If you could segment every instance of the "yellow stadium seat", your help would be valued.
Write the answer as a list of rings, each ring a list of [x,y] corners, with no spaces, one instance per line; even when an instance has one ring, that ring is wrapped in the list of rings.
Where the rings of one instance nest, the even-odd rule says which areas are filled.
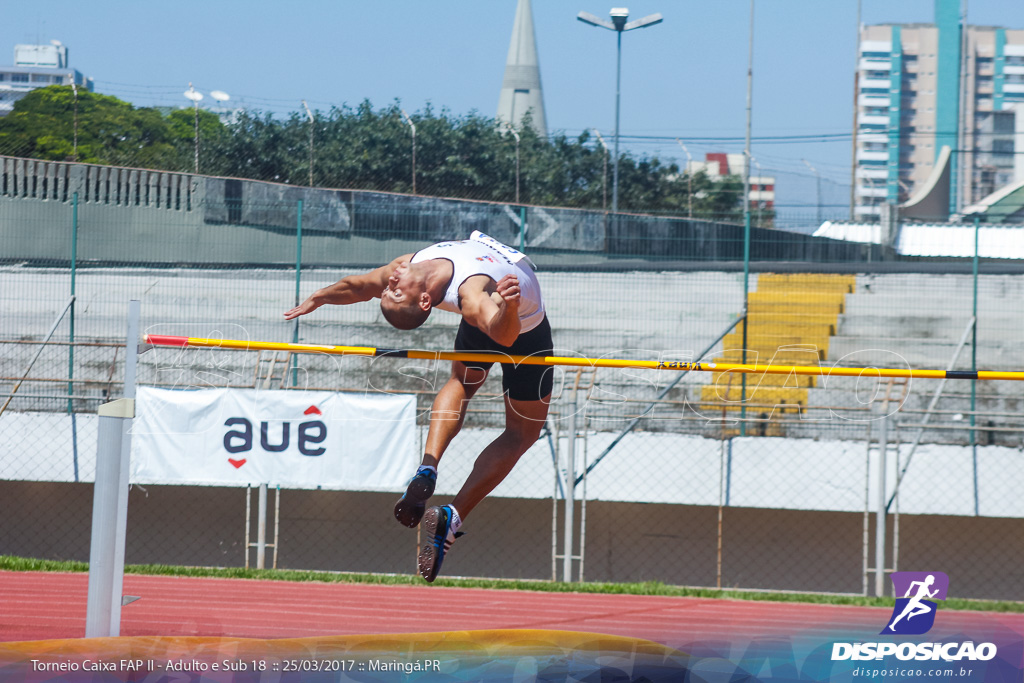
[[[764,387],[772,386],[776,387],[807,388],[816,386],[816,377],[808,375],[756,373],[747,373],[747,380],[748,386],[754,384]],[[712,376],[712,384],[716,386],[723,386],[729,382],[729,375],[732,375],[732,384],[740,383],[739,373],[715,372]]]
[[[811,347],[820,349],[827,354],[830,337],[826,335],[815,336],[781,335],[771,335],[753,334],[748,329],[747,341],[744,345],[741,332],[733,332],[723,338],[723,350],[738,349],[744,348],[757,350],[763,354],[772,353],[781,347],[796,346]]]
[[[839,315],[844,312],[846,294],[856,291],[856,275],[788,273],[763,273],[758,276],[757,290],[748,294],[748,315],[745,345],[741,325],[724,337],[722,351],[714,359],[715,363],[743,363],[743,346],[747,349],[746,363],[816,367],[827,357],[830,339],[835,334]],[[720,372],[712,373],[711,382],[701,388],[700,408],[711,416],[715,414],[736,416],[736,412],[747,406],[746,417],[769,416],[769,421],[751,421],[744,429],[748,435],[781,435],[784,425],[774,421],[780,412],[799,411],[808,403],[808,389],[817,385],[817,375],[808,375]],[[738,427],[723,427],[723,435],[739,434]],[[741,403],[743,376],[746,380],[745,401]]]
[[[816,345],[809,345],[802,348],[787,347],[770,349],[748,349],[747,362],[782,364],[789,365],[816,365],[825,358],[825,350]],[[742,349],[732,348],[726,350],[714,358],[715,362],[736,363],[742,363]]]
[[[842,312],[842,305],[835,303],[808,303],[780,301],[761,301],[755,300],[748,303],[748,315],[762,317],[769,316],[778,318],[796,315],[828,315],[833,317]]]
[[[807,402],[808,390],[804,388],[784,388],[773,386],[759,386],[756,382],[756,375],[753,383],[749,375],[746,390],[746,402],[750,404],[765,405],[777,405],[784,404],[805,406]],[[735,381],[731,384],[725,385],[707,385],[701,388],[701,404],[726,402],[739,408],[742,395],[742,388],[741,383]]]
[[[845,302],[845,294],[841,292],[835,292],[811,290],[778,290],[780,291],[752,292],[748,295],[748,301],[752,303],[776,303],[799,304],[809,304],[825,306],[837,306],[840,313]]]
[[[812,287],[819,290],[827,289],[840,291],[844,293],[851,293],[855,291],[856,283],[856,275],[824,274],[797,274],[763,273],[758,276],[757,291],[765,291],[771,289],[786,289],[796,287]]]

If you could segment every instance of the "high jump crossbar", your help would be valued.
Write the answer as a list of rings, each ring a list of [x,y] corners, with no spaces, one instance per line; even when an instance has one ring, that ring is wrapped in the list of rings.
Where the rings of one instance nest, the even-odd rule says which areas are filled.
[[[431,360],[474,362],[490,362],[535,365],[604,368],[631,368],[678,371],[727,372],[829,377],[833,376],[984,380],[1024,380],[1024,371],[969,371],[899,368],[803,366],[666,360],[662,361],[552,356],[524,356],[490,352],[435,351],[336,345],[324,345],[201,338],[150,334],[143,337],[144,342],[154,346],[243,350],[271,350],[297,353],[371,357],[386,357]]]

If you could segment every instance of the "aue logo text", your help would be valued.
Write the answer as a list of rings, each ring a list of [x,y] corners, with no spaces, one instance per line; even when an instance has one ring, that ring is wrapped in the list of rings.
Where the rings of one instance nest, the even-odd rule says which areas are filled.
[[[301,422],[296,426],[298,452],[306,456],[320,456],[326,452],[326,448],[318,446],[327,439],[327,426],[322,420],[313,418]],[[225,426],[234,428],[226,432],[223,437],[223,447],[228,453],[235,454],[252,451],[254,443],[253,422],[244,417],[231,417],[224,422]],[[261,421],[259,440],[262,451],[270,453],[280,453],[288,450],[291,442],[292,425],[287,421],[273,421],[280,424],[280,434],[271,438],[269,421]],[[315,406],[311,406],[303,413],[308,416],[319,416],[322,412]],[[271,443],[274,438],[278,443]]]

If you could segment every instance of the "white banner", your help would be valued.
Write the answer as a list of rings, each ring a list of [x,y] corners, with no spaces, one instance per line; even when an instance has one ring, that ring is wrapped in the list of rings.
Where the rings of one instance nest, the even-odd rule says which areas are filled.
[[[239,389],[175,390],[138,387],[135,419],[132,426],[132,482],[145,483],[203,484],[232,486],[268,484],[285,488],[402,491],[419,462],[415,426],[415,396],[379,394],[362,395],[324,392]]]

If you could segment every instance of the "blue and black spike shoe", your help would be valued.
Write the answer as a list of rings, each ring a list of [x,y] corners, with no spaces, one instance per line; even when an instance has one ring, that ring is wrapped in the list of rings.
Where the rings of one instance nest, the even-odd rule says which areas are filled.
[[[396,504],[394,510],[395,518],[402,524],[410,528],[416,528],[424,514],[426,501],[431,497],[434,492],[437,474],[434,470],[421,466],[409,484],[406,492]]]
[[[422,529],[425,540],[418,557],[418,567],[421,577],[428,582],[433,582],[439,573],[445,555],[450,548],[454,540],[462,536],[465,532],[452,532],[451,528],[452,512],[451,507],[447,506],[434,506],[428,509],[423,517]]]

